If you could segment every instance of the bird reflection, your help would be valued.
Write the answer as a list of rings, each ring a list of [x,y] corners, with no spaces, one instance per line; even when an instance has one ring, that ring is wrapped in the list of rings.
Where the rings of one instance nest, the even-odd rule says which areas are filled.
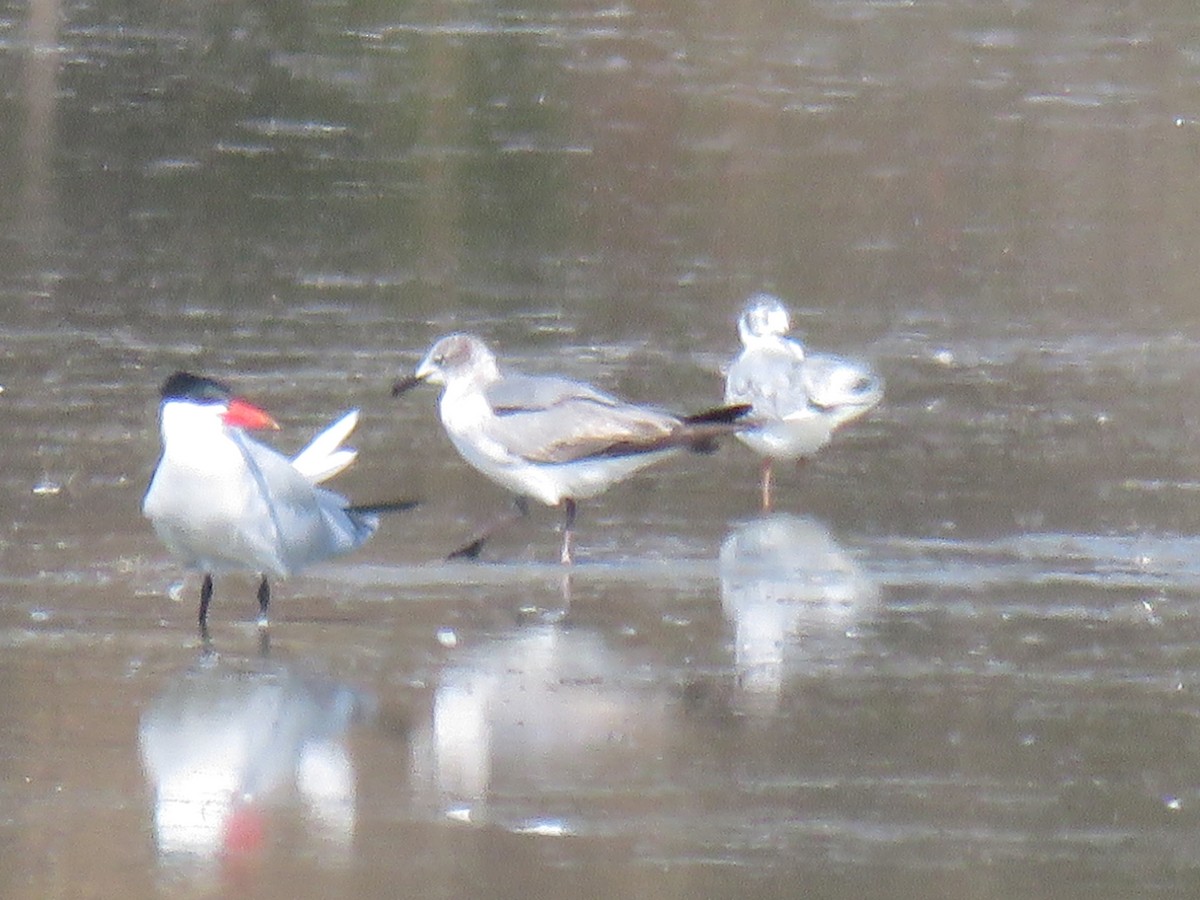
[[[160,858],[225,859],[255,853],[265,841],[266,807],[292,796],[301,800],[309,826],[327,843],[345,847],[352,837],[355,823],[355,772],[345,741],[350,724],[370,714],[374,700],[355,689],[264,660],[227,662],[207,653],[196,667],[174,678],[140,717],[139,746],[144,773],[153,791],[155,831]]]
[[[560,833],[570,830],[570,822],[557,816],[572,814],[589,785],[610,785],[614,778],[627,782],[646,772],[646,759],[654,759],[664,739],[668,692],[627,682],[633,663],[594,634],[546,624],[466,653],[455,666],[445,671],[434,694],[429,720],[414,744],[414,776],[431,787],[450,816],[474,822],[483,820],[520,830]],[[527,800],[536,808],[514,809]]]
[[[773,711],[785,679],[785,668],[817,670],[842,665],[853,646],[859,625],[870,616],[877,600],[877,588],[833,537],[826,526],[813,518],[778,513],[745,522],[733,529],[722,544],[719,560],[723,612],[735,627],[735,657],[742,697],[755,711]]]

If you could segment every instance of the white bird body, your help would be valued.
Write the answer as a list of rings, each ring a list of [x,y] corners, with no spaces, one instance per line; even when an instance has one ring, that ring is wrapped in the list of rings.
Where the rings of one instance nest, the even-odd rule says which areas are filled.
[[[497,483],[518,495],[530,496],[547,505],[554,506],[569,498],[578,500],[595,497],[620,480],[678,450],[678,446],[662,450],[641,452],[629,455],[585,457],[557,462],[541,460],[524,455],[511,444],[500,439],[495,427],[497,415],[488,400],[487,393],[471,383],[448,381],[439,403],[439,416],[449,438],[464,460]],[[591,392],[571,398],[579,403],[596,404],[600,392]]]
[[[883,393],[883,382],[864,363],[832,354],[807,352],[801,343],[786,336],[790,323],[788,313],[780,301],[766,294],[752,297],[737,322],[743,348],[727,372],[724,402],[751,404],[752,410],[747,419],[758,427],[738,432],[738,438],[763,458],[763,508],[770,508],[770,465],[772,460],[792,461],[806,459],[827,445],[838,427],[862,415],[879,403]]]
[[[683,448],[706,448],[716,435],[734,430],[729,422],[743,411],[722,410],[687,420],[656,409],[628,403],[582,382],[555,376],[533,376],[500,370],[493,354],[477,336],[453,333],[436,341],[412,376],[398,383],[393,393],[399,393],[424,380],[444,387],[439,402],[439,416],[448,436],[462,457],[480,472],[521,497],[532,497],[548,505],[563,504],[566,513],[561,560],[571,562],[571,527],[575,513],[575,501],[596,496],[615,483]]]
[[[830,354],[811,353],[806,355],[798,342],[779,337],[773,346],[764,342],[743,351],[728,372],[725,397],[726,403],[750,403],[753,408],[752,418],[759,424],[759,428],[738,432],[738,438],[760,454],[783,460],[794,460],[809,457],[827,445],[840,425],[863,414],[878,402],[875,388],[863,389],[864,379],[874,379],[866,367],[852,360]]]
[[[211,595],[211,575],[245,570],[264,576],[260,597],[265,612],[266,576],[287,577],[312,564],[359,547],[377,530],[378,516],[350,509],[345,498],[316,484],[344,469],[355,458],[355,451],[339,446],[357,423],[357,411],[351,411],[316,436],[293,460],[252,439],[235,420],[235,412],[248,408],[263,417],[254,428],[274,423],[262,412],[240,401],[218,396],[212,386],[228,391],[218,383],[188,375],[209,394],[200,398],[168,395],[166,385],[161,412],[162,454],[143,501],[143,512],[164,544],[186,566],[206,573],[201,612],[202,627],[206,607],[205,592]]]
[[[357,413],[353,411],[322,433],[294,461],[225,424],[206,409],[184,402],[167,402],[162,410],[163,454],[143,503],[143,511],[168,549],[188,567],[215,574],[236,571],[250,571],[282,577],[296,573],[306,565],[358,547],[373,533],[376,518],[350,515],[342,496],[314,485],[338,472],[353,460],[353,451],[341,450],[335,466],[328,455],[318,456],[312,450],[329,432],[356,421]]]

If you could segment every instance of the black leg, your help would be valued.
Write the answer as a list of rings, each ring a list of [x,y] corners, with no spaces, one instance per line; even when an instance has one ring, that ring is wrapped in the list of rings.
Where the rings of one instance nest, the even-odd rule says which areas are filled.
[[[200,596],[200,601],[198,619],[200,633],[203,638],[207,639],[208,635],[207,624],[207,616],[209,604],[213,593],[213,581],[210,573],[206,573],[203,578]]]
[[[474,539],[467,544],[453,551],[446,556],[447,561],[462,559],[474,560],[478,558],[486,541],[488,535],[483,535]]]
[[[267,577],[264,575],[261,580],[257,595],[260,609],[258,622],[259,628],[265,628],[268,624],[268,611],[270,599],[270,591]]]
[[[520,519],[529,515],[528,497],[518,496],[514,500],[516,514],[509,514],[493,522],[467,544],[454,551],[447,556],[447,560],[464,559],[477,559],[482,550],[485,543],[494,533]]]

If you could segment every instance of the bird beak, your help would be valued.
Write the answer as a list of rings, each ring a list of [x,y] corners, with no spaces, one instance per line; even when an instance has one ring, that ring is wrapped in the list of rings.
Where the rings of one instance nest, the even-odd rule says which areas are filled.
[[[423,382],[425,377],[415,376],[405,376],[393,385],[391,385],[391,396],[397,397],[408,392]]]
[[[246,401],[236,398],[231,400],[226,411],[222,417],[224,422],[230,426],[249,430],[266,429],[278,430],[279,426],[271,416],[261,409]]]
[[[439,364],[433,361],[434,352],[432,349],[417,367],[413,375],[403,377],[394,383],[391,396],[396,397],[408,391],[419,384],[427,382],[437,385],[444,384],[444,375]]]

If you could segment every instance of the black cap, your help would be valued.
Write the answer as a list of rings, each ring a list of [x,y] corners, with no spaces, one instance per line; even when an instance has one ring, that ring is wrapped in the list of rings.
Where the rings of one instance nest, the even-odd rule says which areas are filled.
[[[226,402],[232,397],[233,391],[228,385],[216,380],[182,371],[177,371],[164,382],[161,388],[162,400],[187,400],[197,402]]]

